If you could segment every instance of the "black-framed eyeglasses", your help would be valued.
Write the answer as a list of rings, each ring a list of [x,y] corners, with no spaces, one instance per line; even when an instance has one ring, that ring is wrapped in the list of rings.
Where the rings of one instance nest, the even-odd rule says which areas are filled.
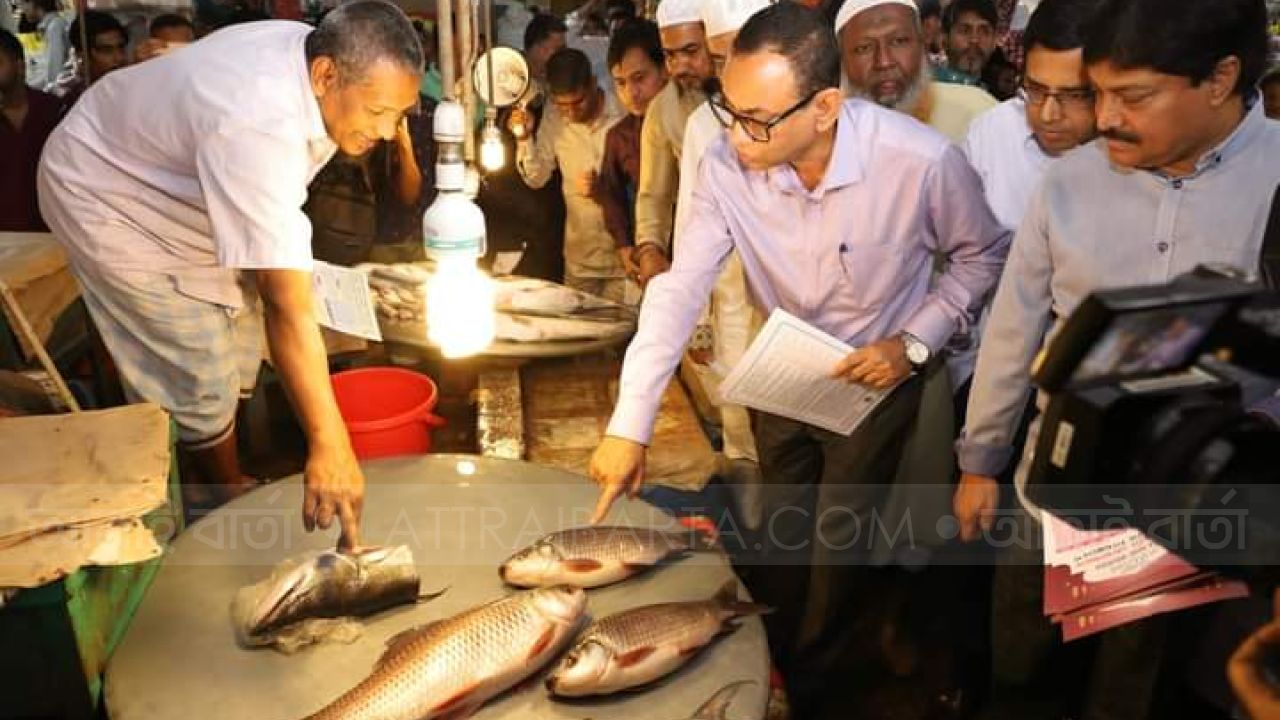
[[[1050,99],[1054,99],[1063,109],[1091,109],[1096,98],[1093,90],[1088,88],[1075,88],[1053,91],[1041,85],[1029,83],[1027,79],[1023,78],[1020,83],[1018,95],[1029,106],[1038,107],[1042,106]]]
[[[722,92],[718,89],[709,95],[708,102],[713,115],[726,131],[731,131],[735,123],[741,126],[748,137],[754,142],[765,143],[771,141],[771,133],[773,129],[810,103],[825,87],[814,91],[780,114],[767,121],[763,121],[740,114],[729,108]]]

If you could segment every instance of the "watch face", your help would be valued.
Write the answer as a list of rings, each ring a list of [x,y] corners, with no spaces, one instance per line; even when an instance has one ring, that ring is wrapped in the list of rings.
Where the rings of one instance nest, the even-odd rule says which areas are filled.
[[[929,350],[927,346],[916,341],[908,341],[905,348],[907,357],[910,362],[917,365],[925,364],[929,358]]]

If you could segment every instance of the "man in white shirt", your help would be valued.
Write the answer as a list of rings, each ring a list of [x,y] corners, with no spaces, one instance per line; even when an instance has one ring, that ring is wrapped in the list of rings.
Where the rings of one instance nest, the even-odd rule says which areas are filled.
[[[836,18],[835,29],[841,45],[842,63],[848,92],[911,115],[942,133],[954,142],[962,142],[972,119],[996,106],[996,99],[979,87],[933,81],[917,5],[914,0],[845,0]]]
[[[296,410],[308,443],[303,514],[306,527],[328,529],[336,515],[342,523],[342,546],[357,546],[364,483],[333,395],[323,343],[312,311],[310,225],[302,210],[309,181],[339,148],[352,156],[367,153],[379,139],[391,140],[404,113],[416,105],[424,55],[405,14],[381,0],[356,0],[330,13],[317,29],[295,22],[257,22],[226,29],[181,51],[113,73],[91,86],[47,142],[39,173],[40,206],[46,221],[65,248],[93,317],[115,359],[130,398],[160,403],[174,417],[183,449],[201,478],[226,500],[252,485],[240,476],[233,423],[240,391],[252,387],[261,356],[262,325],[253,321],[254,288],[262,298],[271,355]]]
[[[535,137],[531,138],[525,130],[530,124],[523,111],[514,112],[507,124],[517,139],[517,167],[523,179],[532,188],[540,188],[548,182],[558,167],[563,176],[562,187],[566,208],[564,243],[565,285],[614,301],[635,305],[639,302],[639,287],[629,279],[607,228],[602,208],[593,198],[593,186],[604,155],[607,131],[626,114],[617,104],[616,95],[603,90],[592,70],[590,61],[581,50],[566,48],[553,55],[547,64],[547,82],[550,101]]]
[[[1083,62],[1081,28],[1097,0],[1044,0],[1033,14],[1023,37],[1026,61],[1020,94],[974,120],[962,149],[983,181],[985,195],[996,217],[1006,228],[1016,231],[1044,171],[1053,160],[1096,136],[1093,94]]]

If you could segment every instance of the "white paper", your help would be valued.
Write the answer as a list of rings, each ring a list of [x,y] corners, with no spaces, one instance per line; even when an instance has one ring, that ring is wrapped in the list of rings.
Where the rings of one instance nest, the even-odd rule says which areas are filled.
[[[313,270],[313,288],[315,313],[319,324],[335,331],[380,342],[382,338],[368,284],[368,277],[362,271],[315,260]]]
[[[806,423],[849,436],[893,389],[879,390],[831,377],[831,372],[854,348],[781,310],[774,310],[742,358],[720,385],[720,394],[724,400]]]

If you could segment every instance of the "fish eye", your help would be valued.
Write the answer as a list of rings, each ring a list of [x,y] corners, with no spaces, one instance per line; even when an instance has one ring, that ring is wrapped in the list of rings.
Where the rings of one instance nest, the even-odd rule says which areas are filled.
[[[578,653],[574,652],[565,656],[564,661],[564,666],[567,668],[573,668],[577,663],[579,659]]]

